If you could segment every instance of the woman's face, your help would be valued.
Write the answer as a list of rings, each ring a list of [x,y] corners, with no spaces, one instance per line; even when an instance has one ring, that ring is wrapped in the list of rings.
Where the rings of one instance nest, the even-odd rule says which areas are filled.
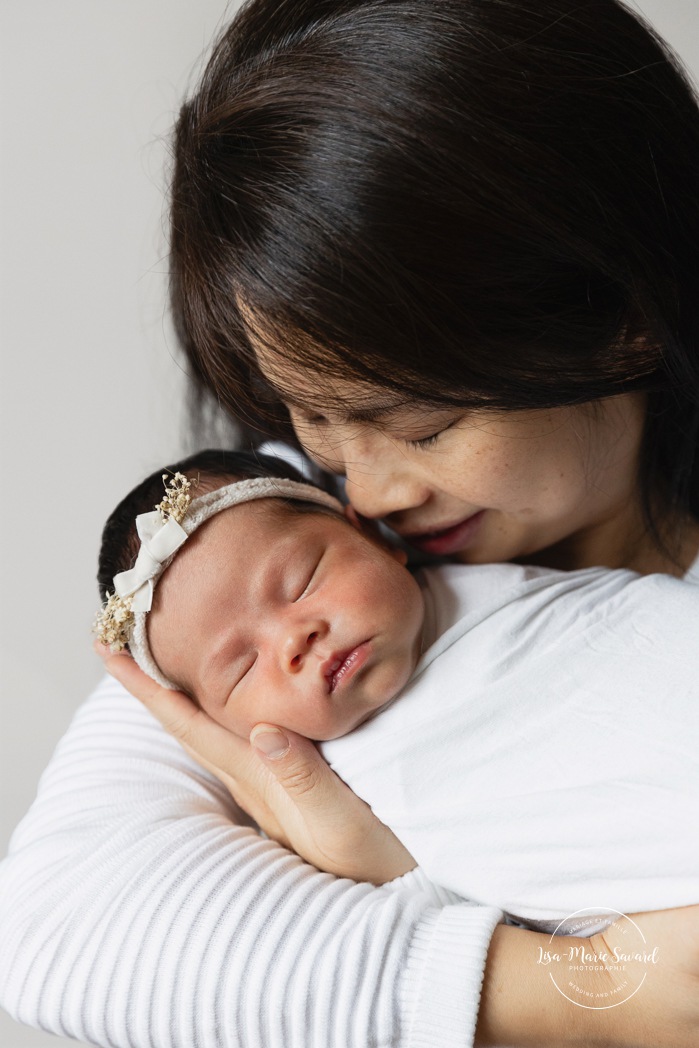
[[[398,400],[392,392],[368,385],[331,380],[281,363],[278,358],[260,352],[258,359],[267,379],[280,391],[301,444],[315,461],[347,478],[347,495],[359,515],[381,519],[417,549],[471,563],[531,558],[567,569],[599,564],[617,566],[627,563],[633,540],[642,529],[638,509],[637,466],[646,404],[642,394],[625,394],[593,404],[536,411],[496,412],[430,406]]]

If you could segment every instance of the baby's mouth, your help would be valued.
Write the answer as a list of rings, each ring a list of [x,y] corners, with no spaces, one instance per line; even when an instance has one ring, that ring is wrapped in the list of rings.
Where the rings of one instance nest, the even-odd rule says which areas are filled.
[[[335,653],[323,664],[322,673],[328,685],[329,693],[333,693],[336,689],[346,685],[366,662],[371,652],[369,641],[367,640],[352,648],[339,653]]]

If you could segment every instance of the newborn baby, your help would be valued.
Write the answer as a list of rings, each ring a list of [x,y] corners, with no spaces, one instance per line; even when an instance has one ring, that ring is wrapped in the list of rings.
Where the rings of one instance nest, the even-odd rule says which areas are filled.
[[[191,508],[181,522],[186,528],[198,506],[238,480],[251,484],[226,511],[217,508],[176,554],[151,580],[152,606],[147,621],[141,617],[129,639],[130,651],[145,671],[165,685],[185,690],[213,717],[244,738],[262,720],[285,726],[314,740],[329,740],[348,733],[394,698],[410,678],[421,653],[424,605],[418,583],[403,566],[406,555],[367,535],[347,519],[340,501],[316,488],[298,483],[301,479],[291,466],[264,457],[226,454],[228,475],[210,471],[223,454],[209,451],[173,468],[173,474],[186,472],[198,481]],[[138,549],[135,517],[153,505],[163,486],[160,473],[147,480],[121,503],[106,525],[100,559],[100,582],[103,599],[114,586],[113,576],[129,568]]]
[[[699,588],[670,578],[599,569],[568,573],[511,564],[431,567],[411,576],[403,554],[363,531],[334,498],[302,481],[290,465],[260,456],[205,451],[176,466],[161,511],[139,518],[140,551],[135,519],[162,497],[161,473],[149,478],[121,503],[104,528],[99,583],[107,603],[99,624],[101,638],[115,647],[128,643],[132,655],[155,680],[190,693],[213,719],[245,738],[256,723],[271,722],[319,741],[334,768],[395,832],[432,879],[462,896],[499,907],[537,927],[552,927],[583,906],[598,913],[671,907],[699,901],[699,857],[691,830],[699,794],[696,736],[699,725],[697,628],[699,624]]]

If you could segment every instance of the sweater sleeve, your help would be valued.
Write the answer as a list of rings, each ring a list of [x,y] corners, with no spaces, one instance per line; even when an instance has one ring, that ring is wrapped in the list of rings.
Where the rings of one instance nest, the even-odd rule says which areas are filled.
[[[501,912],[457,901],[432,886],[418,870],[380,889],[321,873],[250,827],[220,783],[197,766],[136,701],[109,678],[80,709],[42,777],[36,801],[13,835],[9,854],[0,867],[0,1003],[20,1022],[109,1048],[273,1048],[463,1048],[472,1044],[487,946]]]

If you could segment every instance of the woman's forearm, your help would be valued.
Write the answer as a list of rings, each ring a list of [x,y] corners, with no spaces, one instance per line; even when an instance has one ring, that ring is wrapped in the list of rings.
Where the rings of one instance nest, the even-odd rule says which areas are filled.
[[[613,959],[615,949],[632,957],[639,953],[636,934],[630,947],[626,918],[592,938],[558,937],[552,943],[551,936],[504,925],[495,928],[488,955],[476,1035],[476,1048],[507,1045],[521,1048],[643,1048],[695,1048],[699,1041],[699,907],[634,915],[635,929],[643,939],[643,956],[653,960],[631,960],[622,970],[613,964],[596,963],[601,958]],[[579,963],[583,949],[590,963]],[[576,994],[584,1006],[571,1000]]]
[[[499,913],[489,908],[450,904],[415,872],[380,889],[322,874],[245,826],[224,788],[195,765],[137,702],[110,681],[81,709],[43,777],[37,802],[14,836],[11,854],[0,866],[0,1004],[21,1021],[61,1034],[117,1048],[229,1048],[336,1048],[364,1048],[373,1042],[396,1048],[469,1048],[473,1041],[482,975],[489,953],[476,1042],[483,1045],[681,1048],[697,1044],[699,941],[695,909],[638,918],[652,922],[645,932],[677,966],[673,972],[660,967],[636,997],[620,1008],[598,1013],[575,1007],[558,994],[544,968],[536,963],[542,935],[499,925],[487,950]]]
[[[501,924],[495,929],[488,954],[476,1035],[476,1047],[481,1048],[515,1045],[519,1048],[562,1048],[566,1045],[579,1046],[608,1045],[609,1041],[595,1041],[596,1025],[588,1012],[573,1005],[558,991],[550,973],[550,967],[539,964],[540,950],[551,951],[550,936]],[[572,938],[562,940],[567,947],[575,943]]]
[[[127,1048],[189,1048],[196,1043],[212,1048],[336,1048],[364,1048],[373,1042],[396,1048],[467,1048],[471,1045],[487,943],[499,912],[462,905],[445,906],[416,873],[381,889],[322,874],[235,820],[235,813],[224,789],[198,768],[137,702],[110,682],[81,709],[44,776],[37,802],[15,836],[10,856],[0,868],[0,1002],[20,1021],[93,1043]]]

